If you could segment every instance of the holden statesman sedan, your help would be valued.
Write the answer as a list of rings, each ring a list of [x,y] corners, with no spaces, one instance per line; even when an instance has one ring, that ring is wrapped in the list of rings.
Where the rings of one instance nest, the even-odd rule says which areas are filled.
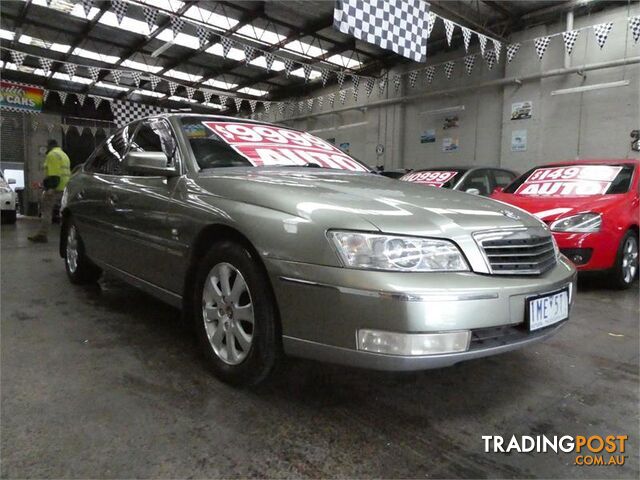
[[[400,177],[401,181],[411,182],[434,187],[457,190],[476,195],[489,196],[496,188],[505,187],[518,177],[518,174],[510,170],[494,167],[443,167],[439,168],[425,169],[412,171]]]
[[[63,196],[60,252],[72,283],[95,282],[105,270],[181,309],[194,328],[211,370],[227,383],[254,384],[264,380],[286,355],[382,370],[417,370],[441,367],[518,348],[551,336],[567,321],[574,296],[575,268],[560,254],[546,225],[523,211],[494,201],[444,189],[430,189],[382,177],[324,140],[303,132],[248,120],[190,114],[168,114],[130,123],[107,139],[72,177]]]

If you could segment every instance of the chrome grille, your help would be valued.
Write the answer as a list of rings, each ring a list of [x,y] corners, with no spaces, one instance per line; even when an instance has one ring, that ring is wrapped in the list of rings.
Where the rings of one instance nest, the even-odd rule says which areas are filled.
[[[556,254],[551,234],[541,229],[532,230],[523,229],[519,230],[503,230],[480,232],[473,235],[483,252],[491,273],[505,275],[538,275],[544,273],[556,264]]]

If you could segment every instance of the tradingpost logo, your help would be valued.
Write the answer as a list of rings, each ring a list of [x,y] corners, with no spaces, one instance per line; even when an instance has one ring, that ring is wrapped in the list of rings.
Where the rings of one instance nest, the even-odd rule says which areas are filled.
[[[553,436],[540,435],[534,436],[527,435],[506,437],[495,435],[482,435],[485,453],[540,453],[544,454],[553,453],[575,453],[574,465],[583,466],[623,466],[627,457],[625,453],[625,445],[629,435],[611,435],[603,436],[599,435]]]

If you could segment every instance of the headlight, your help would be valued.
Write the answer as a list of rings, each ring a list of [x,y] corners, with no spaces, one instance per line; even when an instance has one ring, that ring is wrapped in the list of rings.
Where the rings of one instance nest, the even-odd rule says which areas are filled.
[[[601,215],[597,213],[582,213],[580,214],[559,219],[551,224],[550,229],[557,232],[564,232],[587,233],[600,231],[602,220]]]
[[[405,271],[420,272],[445,271],[468,271],[469,267],[458,248],[451,242],[444,240],[385,235],[381,234],[338,231],[329,231],[328,235],[344,265],[351,268],[364,269]]]

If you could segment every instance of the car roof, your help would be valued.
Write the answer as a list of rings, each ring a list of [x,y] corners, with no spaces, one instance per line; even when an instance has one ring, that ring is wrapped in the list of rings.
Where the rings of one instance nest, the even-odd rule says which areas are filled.
[[[166,118],[166,119],[178,117],[198,117],[221,121],[233,121],[273,126],[290,130],[299,130],[290,127],[277,125],[272,123],[265,122],[254,120],[249,118],[245,118],[222,115],[214,114],[204,114],[185,112],[175,112],[173,113],[163,113],[137,119],[129,123],[130,124],[146,120],[157,118]]]
[[[592,164],[615,165],[623,163],[631,163],[638,164],[640,163],[640,159],[628,158],[624,159],[575,159],[571,160],[559,161],[545,164],[539,166],[573,165]]]
[[[468,171],[480,169],[494,169],[512,172],[513,173],[517,173],[512,170],[504,167],[489,166],[485,166],[479,165],[481,166],[437,166],[426,168],[415,169],[410,173],[416,172],[438,170],[463,170]]]

